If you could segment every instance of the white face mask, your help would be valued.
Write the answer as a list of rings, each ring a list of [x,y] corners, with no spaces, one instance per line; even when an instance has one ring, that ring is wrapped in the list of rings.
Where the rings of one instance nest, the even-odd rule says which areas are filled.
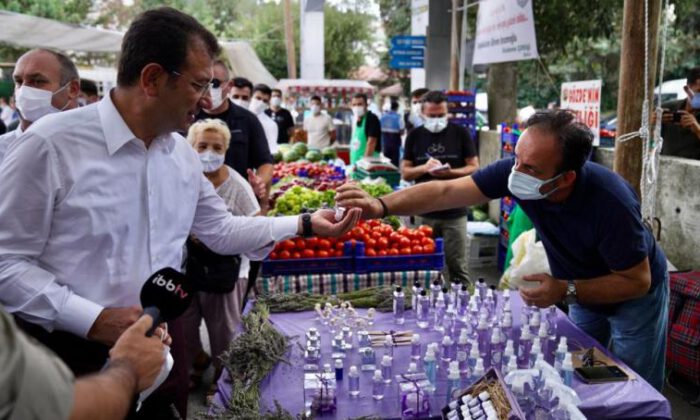
[[[352,107],[351,108],[353,113],[356,118],[359,118],[365,115],[366,111],[364,107],[360,106],[354,106]]]
[[[246,109],[248,109],[250,105],[250,103],[251,102],[240,99],[232,99],[232,102],[237,105]]]
[[[319,105],[311,105],[310,107],[311,113],[315,115],[319,114],[321,110]]]
[[[281,105],[281,101],[282,102],[280,97],[272,97],[270,100],[270,105],[274,107],[278,107]]]
[[[212,110],[219,108],[222,104],[224,100],[223,93],[223,91],[221,87],[217,87],[219,88],[212,88],[211,87],[210,92],[212,103],[212,107],[209,109]]]
[[[532,176],[515,170],[515,166],[514,165],[508,180],[508,188],[515,196],[522,200],[538,200],[546,198],[558,190],[558,187],[544,194],[540,192],[542,186],[557,179],[563,175],[563,173],[546,180],[541,180]]]
[[[199,153],[199,158],[205,173],[213,172],[219,169],[224,163],[225,155],[214,152],[210,150],[206,150],[206,151]]]
[[[255,114],[259,114],[266,110],[269,106],[264,102],[256,98],[253,98],[249,106],[249,110]]]
[[[35,122],[44,116],[53,113],[60,112],[68,106],[69,101],[60,109],[55,108],[51,103],[53,95],[65,89],[70,83],[68,83],[54,92],[53,92],[24,85],[19,88],[16,93],[16,105],[23,119],[30,122]]]
[[[444,130],[447,126],[448,122],[447,117],[441,117],[437,118],[425,118],[424,127],[428,130],[434,133],[438,133]]]

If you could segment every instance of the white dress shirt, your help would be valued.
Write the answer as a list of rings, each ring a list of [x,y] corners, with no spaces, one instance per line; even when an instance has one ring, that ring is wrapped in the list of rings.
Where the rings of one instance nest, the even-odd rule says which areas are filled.
[[[262,112],[256,115],[262,126],[264,130],[270,151],[270,153],[275,153],[278,149],[277,138],[278,140],[278,132],[279,128],[276,122],[271,118],[264,112]]]
[[[296,216],[273,218],[232,216],[210,182],[204,176],[196,153],[181,135],[173,133],[155,138],[149,148],[132,133],[107,94],[100,103],[47,116],[38,121],[10,146],[0,169],[0,302],[11,312],[48,330],[60,329],[85,337],[103,308],[138,304],[141,286],[153,272],[164,267],[180,267],[183,245],[190,231],[212,250],[221,254],[246,254],[252,259],[263,259],[271,249],[272,242],[296,235],[298,220]]]
[[[10,144],[16,140],[23,132],[21,128],[21,122],[15,130],[6,133],[0,136],[0,163],[2,163],[4,157]]]

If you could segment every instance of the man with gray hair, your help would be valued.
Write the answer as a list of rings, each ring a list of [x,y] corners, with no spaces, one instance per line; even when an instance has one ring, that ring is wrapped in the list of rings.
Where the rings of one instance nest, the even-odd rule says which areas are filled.
[[[20,115],[20,123],[16,129],[0,136],[0,162],[2,162],[8,146],[34,123],[39,119],[48,114],[76,108],[78,104],[77,100],[80,89],[79,75],[75,65],[66,55],[40,47],[29,51],[20,57],[13,72],[13,78],[15,85],[15,91],[16,105]]]

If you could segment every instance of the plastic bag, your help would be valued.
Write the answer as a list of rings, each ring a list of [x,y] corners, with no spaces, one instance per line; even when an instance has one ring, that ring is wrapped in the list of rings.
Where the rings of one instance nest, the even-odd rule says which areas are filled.
[[[522,278],[528,275],[545,273],[550,275],[551,272],[545,250],[542,241],[535,242],[537,232],[533,229],[521,234],[515,241],[512,246],[513,256],[510,267],[508,267],[501,280],[501,285],[514,289],[525,288],[532,288],[537,287],[539,283],[526,281]]]

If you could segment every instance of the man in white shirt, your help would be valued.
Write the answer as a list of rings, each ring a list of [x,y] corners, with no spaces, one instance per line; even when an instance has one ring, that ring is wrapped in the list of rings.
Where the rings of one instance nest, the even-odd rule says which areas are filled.
[[[335,140],[336,134],[334,125],[330,116],[322,112],[322,99],[318,96],[312,96],[310,102],[310,115],[306,117],[303,124],[304,130],[307,134],[307,143],[309,148],[322,149],[331,145]]]
[[[42,118],[10,146],[0,169],[0,302],[19,318],[53,333],[70,336],[71,346],[52,347],[74,371],[88,372],[100,369],[107,354],[103,351],[140,317],[139,292],[146,278],[162,267],[180,267],[185,240],[191,232],[211,250],[221,254],[245,254],[253,259],[263,259],[276,241],[298,235],[336,236],[347,231],[358,220],[359,212],[348,212],[340,222],[335,222],[333,210],[320,211],[311,215],[270,218],[232,216],[203,173],[197,154],[176,131],[186,131],[201,108],[211,108],[209,92],[213,62],[219,51],[216,38],[193,18],[169,7],[149,10],[135,19],[124,37],[116,87],[97,104]],[[178,408],[181,416],[186,416],[186,398]],[[174,349],[178,337],[172,333]]]
[[[77,100],[80,89],[80,83],[77,69],[73,62],[66,56],[60,53],[44,49],[33,49],[23,55],[18,59],[13,72],[13,78],[15,86],[16,105],[20,114],[20,122],[16,129],[0,136],[0,163],[3,158],[10,143],[20,136],[33,122],[48,114],[76,108],[78,104]]]
[[[275,153],[278,149],[277,141],[279,128],[277,124],[265,111],[269,108],[272,90],[267,85],[263,84],[256,84],[253,90],[253,96],[250,105],[249,110],[255,114],[263,127],[268,144],[271,153]]]

